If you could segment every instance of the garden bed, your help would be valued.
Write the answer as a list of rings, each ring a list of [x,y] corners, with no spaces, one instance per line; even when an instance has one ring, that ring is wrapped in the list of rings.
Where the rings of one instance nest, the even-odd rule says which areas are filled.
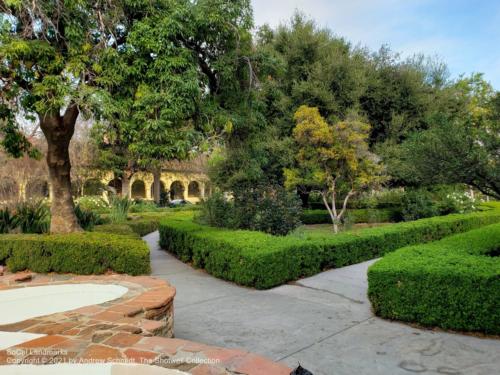
[[[442,328],[464,331],[477,331],[492,334],[500,334],[500,262],[499,254],[500,238],[500,224],[494,224],[489,226],[449,237],[436,242],[402,248],[388,255],[371,267],[368,272],[369,289],[368,293],[375,313],[381,317],[416,323],[427,326],[438,326]]]
[[[500,221],[500,209],[498,205],[483,212],[437,217],[350,232],[346,232],[335,235],[295,236],[277,237],[259,232],[214,228],[193,222],[193,213],[181,212],[163,219],[160,223],[160,243],[162,247],[186,262],[192,262],[194,266],[206,269],[212,275],[244,285],[263,289],[283,284],[288,281],[318,273],[325,269],[340,267],[372,259],[408,245],[434,241],[453,234],[463,232]]]

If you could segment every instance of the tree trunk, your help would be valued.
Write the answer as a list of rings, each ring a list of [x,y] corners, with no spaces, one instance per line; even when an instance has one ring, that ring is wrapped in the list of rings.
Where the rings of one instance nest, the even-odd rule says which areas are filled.
[[[74,132],[76,120],[78,116],[78,107],[74,104],[70,104],[64,115],[60,116],[59,112],[48,113],[44,115],[39,115],[40,125],[47,141],[47,154],[46,159],[49,172],[51,203],[51,214],[50,233],[66,233],[82,231],[74,211],[74,204],[72,196],[70,170],[71,172],[71,166],[69,154],[69,145]]]
[[[326,194],[326,192],[322,192],[321,194],[325,207],[326,207],[332,221],[332,224],[334,233],[338,233],[338,226],[337,222],[336,209],[334,199],[333,201],[333,205],[331,208],[330,206],[327,199]]]
[[[122,181],[122,186],[121,193],[122,197],[125,197],[130,198],[131,194],[130,193],[130,176],[128,172],[126,171],[125,171],[122,176],[121,183]]]
[[[154,201],[156,204],[160,204],[161,194],[161,179],[160,181],[161,175],[161,170],[156,168],[153,172],[154,181],[153,182],[153,197]]]

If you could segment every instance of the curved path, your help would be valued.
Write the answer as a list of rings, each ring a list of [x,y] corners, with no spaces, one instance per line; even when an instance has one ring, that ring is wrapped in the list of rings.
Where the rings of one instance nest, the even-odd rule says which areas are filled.
[[[316,375],[336,375],[369,374],[392,375],[418,373],[425,374],[456,374],[489,375],[497,374],[500,367],[500,340],[481,338],[414,328],[407,325],[382,320],[372,315],[366,295],[367,284],[366,271],[372,261],[329,271],[289,284],[265,291],[259,291],[242,287],[214,278],[203,271],[194,269],[159,248],[157,231],[143,238],[150,245],[153,276],[170,281],[177,289],[175,304],[175,325],[174,330],[176,337],[228,348],[242,348],[294,367],[298,362]]]

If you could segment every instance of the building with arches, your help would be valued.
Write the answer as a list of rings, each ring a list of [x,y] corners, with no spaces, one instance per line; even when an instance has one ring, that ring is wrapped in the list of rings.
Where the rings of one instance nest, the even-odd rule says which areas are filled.
[[[211,194],[211,187],[208,177],[204,173],[188,171],[183,172],[168,170],[162,170],[160,177],[160,191],[163,193],[169,193],[169,200],[178,199],[183,199],[192,203],[196,203]],[[128,195],[130,199],[136,199],[153,200],[153,187],[154,177],[152,173],[146,172],[138,172],[133,174],[129,181]],[[101,178],[102,184],[112,190],[117,194],[122,195],[122,180],[110,171]]]
[[[160,191],[168,194],[170,200],[175,199],[184,199],[192,203],[196,203],[209,196],[212,190],[206,171],[206,159],[198,158],[188,162],[169,162],[165,164],[160,173]],[[29,163],[35,163],[28,160],[20,164],[20,160],[13,160],[8,162],[10,169],[5,168],[5,174],[0,174],[0,202],[19,201],[30,199],[50,198],[50,187],[46,169],[44,163],[38,162],[33,166]],[[106,194],[111,191],[121,196],[123,186],[121,178],[110,171],[95,171],[88,172],[86,179],[79,176],[80,190],[75,190],[75,196],[94,195]],[[153,186],[154,178],[153,173],[142,171],[137,171],[129,178],[128,195],[130,199],[136,199],[153,200]],[[72,179],[76,188],[75,178]]]

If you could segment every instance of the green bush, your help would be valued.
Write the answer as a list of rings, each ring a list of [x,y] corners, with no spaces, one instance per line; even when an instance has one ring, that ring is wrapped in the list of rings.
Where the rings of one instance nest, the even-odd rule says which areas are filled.
[[[494,209],[470,214],[438,217],[351,232],[346,232],[335,235],[319,235],[300,238],[292,236],[278,237],[259,232],[243,230],[231,230],[211,227],[193,222],[193,213],[181,212],[168,216],[160,222],[160,243],[163,248],[171,252],[184,261],[192,261],[195,266],[205,269],[214,276],[257,288],[269,288],[305,276],[313,275],[325,269],[344,266],[375,258],[404,246],[436,240],[452,234],[461,232],[500,221],[500,205]]]
[[[94,232],[104,232],[137,237],[142,237],[157,230],[159,225],[159,219],[153,218],[136,218],[138,219],[133,219],[120,223],[111,223],[100,225],[94,226]]]
[[[105,212],[109,211],[110,204],[100,195],[94,196],[87,195],[89,196],[83,196],[75,199],[75,204],[79,206],[85,210],[90,210],[96,212]]]
[[[127,221],[126,224],[131,228],[133,232],[142,237],[157,230],[159,226],[159,220],[152,218],[145,218],[143,219],[135,219]]]
[[[111,222],[116,223],[126,221],[131,204],[132,206],[132,201],[127,197],[120,197],[116,195],[112,195],[110,199],[110,213],[109,217]]]
[[[12,229],[15,227],[15,222],[14,217],[8,207],[4,207],[6,208],[0,209],[0,234],[7,233]]]
[[[369,289],[368,293],[375,313],[381,317],[417,323],[427,326],[438,326],[442,328],[466,331],[478,331],[493,334],[500,334],[500,260],[498,252],[500,248],[500,224],[494,224],[483,228],[445,238],[440,241],[403,248],[386,256],[371,267],[368,272]]]
[[[17,204],[13,221],[14,227],[19,227],[22,233],[46,233],[49,231],[50,223],[50,211],[48,206],[42,201],[28,201]]]
[[[84,230],[89,231],[93,229],[95,225],[101,224],[102,222],[100,215],[90,210],[84,209],[83,210],[78,204],[75,208],[75,214],[77,218],[79,224]]]
[[[129,236],[139,239],[141,237],[126,223],[110,223],[106,224],[98,225],[93,228],[93,232],[105,233],[109,233],[118,235]]]
[[[223,193],[216,191],[210,197],[203,201],[200,209],[196,216],[196,221],[200,222],[200,223],[216,227],[224,227],[229,228],[234,227],[232,215],[233,205],[224,197]]]
[[[137,200],[132,203],[130,207],[129,212],[134,213],[149,212],[153,212],[158,211],[161,209],[152,201]]]
[[[353,223],[373,223],[392,222],[397,220],[397,210],[393,209],[350,209],[346,211],[346,222]],[[331,219],[328,211],[323,209],[324,210],[304,210],[301,215],[301,222],[304,224],[331,224]]]
[[[142,240],[108,233],[83,232],[79,233],[59,235],[33,234],[6,234],[0,236],[0,263],[5,263],[12,272],[28,269],[35,272],[45,273],[50,272],[84,274],[100,274],[110,270],[121,273],[127,273],[132,275],[145,274],[150,272],[149,248]]]
[[[291,194],[279,187],[259,187],[242,194],[240,191],[237,196],[231,201],[226,200],[221,193],[215,193],[202,204],[202,208],[195,221],[216,227],[222,227],[236,229],[246,229],[255,230],[271,234],[284,236],[292,231],[300,225],[300,215],[301,209],[299,200],[296,194]]]
[[[423,189],[419,189],[406,192],[403,197],[401,207],[401,216],[404,221],[411,221],[424,218],[436,216],[440,214],[438,207],[434,201],[431,193]]]

